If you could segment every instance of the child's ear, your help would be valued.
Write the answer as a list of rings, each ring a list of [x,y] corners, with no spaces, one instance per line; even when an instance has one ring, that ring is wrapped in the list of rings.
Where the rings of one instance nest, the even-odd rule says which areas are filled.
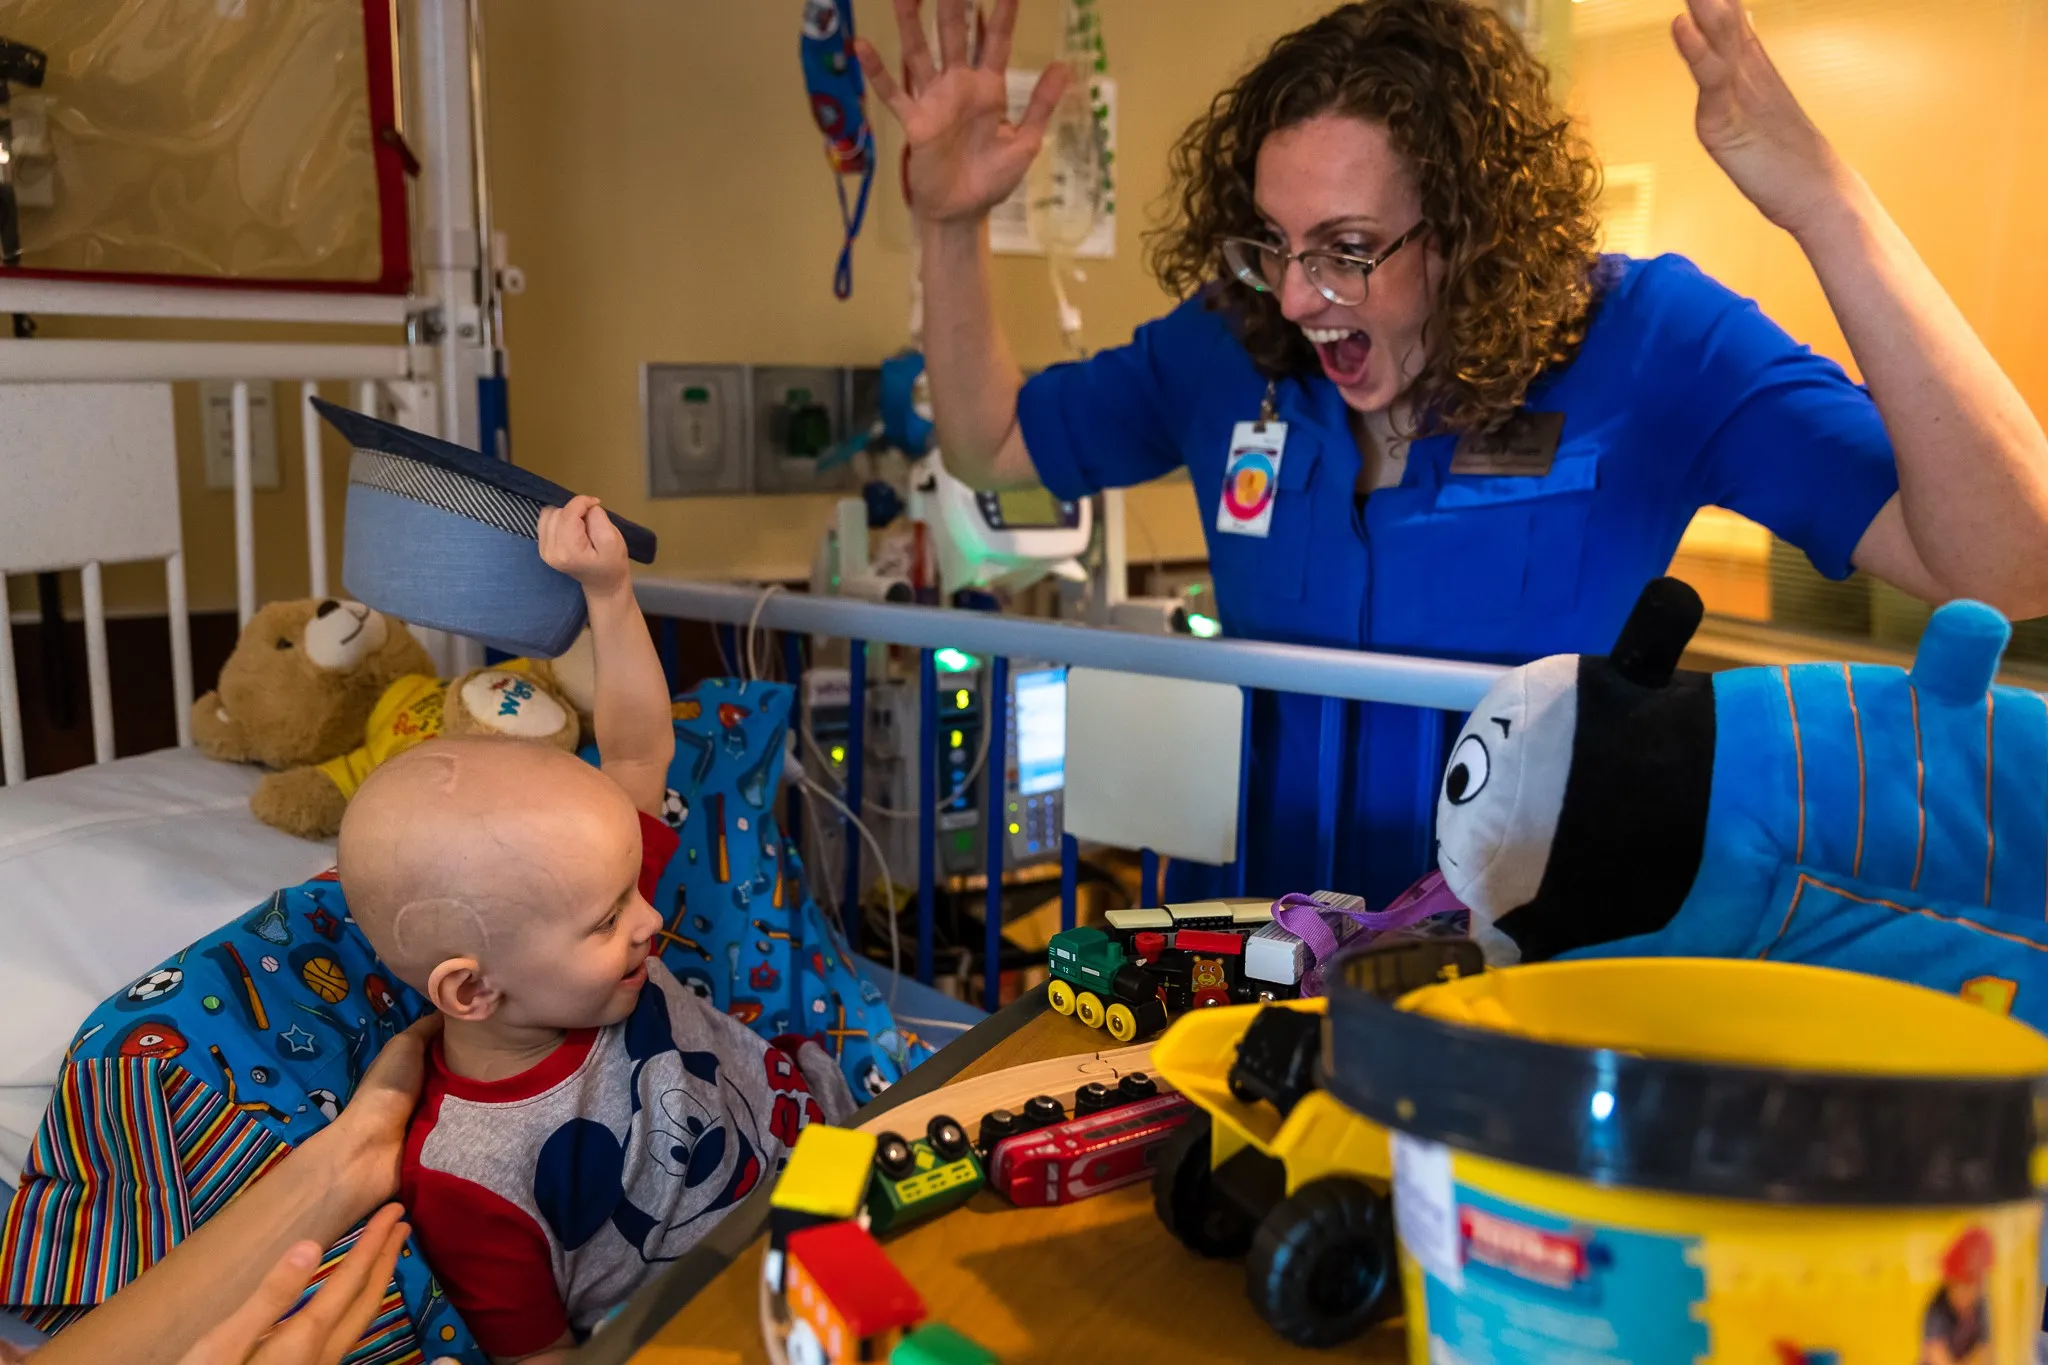
[[[478,962],[473,958],[449,958],[434,968],[428,979],[426,993],[429,1000],[441,1014],[450,1018],[471,1022],[479,1022],[492,1016],[502,999],[501,993],[487,983]]]

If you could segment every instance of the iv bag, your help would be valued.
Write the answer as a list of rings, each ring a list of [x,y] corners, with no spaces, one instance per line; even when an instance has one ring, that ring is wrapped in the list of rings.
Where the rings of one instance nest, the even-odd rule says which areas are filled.
[[[1099,223],[1107,202],[1106,179],[1098,132],[1092,112],[1092,95],[1085,61],[1066,58],[1074,73],[1048,128],[1043,150],[1033,163],[1027,185],[1027,201],[1033,234],[1049,256],[1071,257]]]

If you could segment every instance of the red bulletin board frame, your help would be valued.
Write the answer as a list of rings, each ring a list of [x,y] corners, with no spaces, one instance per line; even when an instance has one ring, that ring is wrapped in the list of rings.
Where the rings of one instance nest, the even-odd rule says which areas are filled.
[[[399,131],[393,13],[394,0],[363,0],[366,75],[368,86],[374,175],[378,199],[380,272],[376,281],[309,281],[137,272],[12,268],[0,273],[9,278],[175,286],[188,288],[341,294],[407,294],[412,282],[411,241],[407,193],[408,159]]]

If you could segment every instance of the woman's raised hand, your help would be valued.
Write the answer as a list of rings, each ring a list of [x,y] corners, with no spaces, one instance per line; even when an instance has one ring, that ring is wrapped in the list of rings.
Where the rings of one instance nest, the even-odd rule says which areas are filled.
[[[976,220],[1010,195],[1024,179],[1071,75],[1064,63],[1051,63],[1040,78],[1020,124],[1008,121],[1006,71],[1019,0],[998,0],[977,59],[970,52],[966,0],[938,0],[939,63],[935,65],[920,18],[921,0],[893,0],[903,53],[907,89],[892,77],[874,47],[863,39],[855,42],[863,73],[904,129],[910,153],[908,173],[913,210],[928,222]]]
[[[1673,37],[1699,88],[1695,128],[1704,147],[1740,190],[1773,223],[1797,234],[1841,199],[1847,169],[1806,114],[1771,61],[1738,0],[1685,0],[1686,10],[1673,21]]]

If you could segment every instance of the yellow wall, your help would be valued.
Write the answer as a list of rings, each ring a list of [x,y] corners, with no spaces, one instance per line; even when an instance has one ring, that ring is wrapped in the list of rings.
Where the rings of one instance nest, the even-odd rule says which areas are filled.
[[[829,284],[840,233],[836,203],[800,78],[796,5],[757,0],[492,0],[487,13],[492,158],[497,214],[530,287],[507,305],[514,439],[520,463],[599,496],[660,533],[662,572],[767,577],[806,574],[830,500],[810,496],[650,501],[645,494],[639,367],[651,361],[871,364],[905,344],[908,312],[909,228],[896,180],[900,144],[882,109],[883,169],[857,253],[854,298],[835,302]],[[1078,297],[1090,346],[1114,345],[1170,304],[1144,271],[1138,233],[1165,180],[1165,152],[1173,137],[1266,41],[1327,7],[1318,0],[1102,0],[1106,39],[1119,90],[1119,235],[1115,260],[1091,263]],[[999,259],[995,286],[1003,319],[1026,365],[1055,362],[1062,353],[1042,260]],[[1137,491],[1129,500],[1132,558],[1200,556],[1204,551],[1190,486],[1183,480]],[[1060,3],[1025,0],[1016,65],[1037,66],[1057,50]],[[862,30],[892,55],[896,44],[887,4],[862,0]]]
[[[2048,134],[2048,2],[2023,0],[1750,0],[1749,9],[1773,58],[1816,122],[1866,178],[2038,412],[2048,412],[2048,270],[2040,227],[2048,210],[2041,147]],[[1813,273],[1792,238],[1768,225],[1714,166],[1693,133],[1694,88],[1666,30],[1673,0],[1589,0],[1573,7],[1572,100],[1606,165],[1653,165],[1652,249],[1682,252],[1734,289],[1756,298],[1792,335],[1847,363],[1852,361]]]

